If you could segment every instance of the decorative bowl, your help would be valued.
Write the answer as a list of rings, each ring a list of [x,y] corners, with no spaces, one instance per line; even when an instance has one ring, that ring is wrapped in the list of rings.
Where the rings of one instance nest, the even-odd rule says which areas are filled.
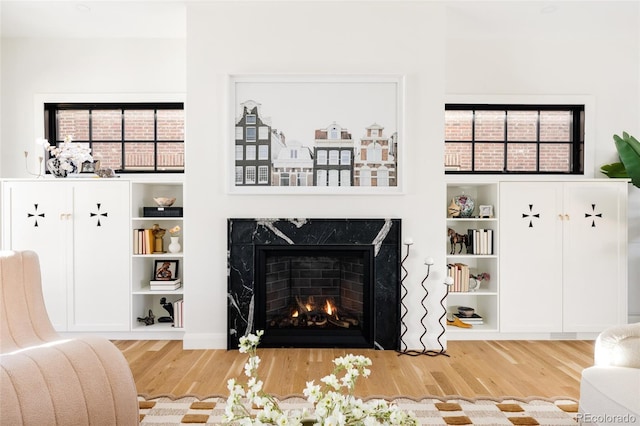
[[[474,308],[461,306],[457,308],[459,309],[458,310],[459,314],[464,317],[472,317],[474,313]]]
[[[167,197],[154,197],[154,200],[159,207],[168,207],[172,206],[176,199],[175,197],[171,198]]]

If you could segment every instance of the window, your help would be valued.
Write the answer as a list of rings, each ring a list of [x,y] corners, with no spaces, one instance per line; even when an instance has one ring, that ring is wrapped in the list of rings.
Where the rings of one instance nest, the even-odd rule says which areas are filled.
[[[270,140],[269,139],[269,127],[265,126],[261,126],[259,129],[259,140],[264,141]]]
[[[245,121],[247,125],[254,125],[257,123],[255,114],[248,114],[246,115],[246,119]]]
[[[244,171],[242,166],[236,166],[235,169],[235,183],[237,184],[241,184],[243,183]]]
[[[175,172],[184,173],[184,103],[46,103],[44,107],[45,127],[45,136],[52,145],[59,145],[67,135],[72,135],[74,142],[89,144],[94,160],[99,160],[102,167],[109,167],[120,173],[143,172]]]
[[[259,166],[258,169],[258,183],[261,184],[265,184],[269,183],[269,178],[268,180],[269,172],[269,167],[267,166]]]
[[[333,169],[328,171],[328,186],[339,186],[339,172],[337,169]]]
[[[254,145],[247,145],[246,148],[246,160],[256,160],[256,146]]]
[[[456,167],[448,168],[446,173],[510,173],[533,174],[584,174],[584,105],[525,105],[447,104],[445,108],[445,158],[456,158]]]
[[[362,169],[360,172],[360,186],[371,186],[371,173],[370,169]]]
[[[280,186],[289,186],[290,184],[290,174],[288,173],[281,173],[280,176]]]
[[[340,159],[340,164],[343,165],[347,165],[351,164],[351,152],[348,150],[341,150],[340,153],[341,158]]]
[[[256,180],[256,170],[255,166],[248,166],[250,167],[246,167],[245,174],[245,183],[248,184],[255,184]]]
[[[268,160],[269,158],[269,146],[267,145],[259,145],[258,150],[258,159],[261,160]]]
[[[317,170],[316,172],[317,182],[316,186],[327,186],[327,170]]]
[[[374,143],[370,145],[369,145],[367,149],[368,153],[367,152],[367,157],[368,161],[373,162],[381,162],[382,160],[382,149],[380,144],[378,143]]]
[[[243,138],[244,132],[243,127],[235,127],[235,139],[238,140],[243,140]]]
[[[320,165],[326,165],[327,163],[327,151],[325,150],[318,150],[317,153],[317,164]]]
[[[249,142],[254,142],[257,140],[256,137],[256,128],[254,127],[247,127],[246,130],[246,141]]]
[[[235,148],[235,159],[238,160],[243,160],[244,158],[243,150],[243,146],[241,145],[236,145]]]
[[[351,186],[351,171],[349,170],[340,170],[340,186]]]
[[[337,150],[330,150],[329,153],[329,164],[332,165],[338,165],[339,163],[339,151]]]
[[[379,168],[377,171],[377,186],[381,187],[385,187],[389,186],[389,172],[387,169],[383,168]]]

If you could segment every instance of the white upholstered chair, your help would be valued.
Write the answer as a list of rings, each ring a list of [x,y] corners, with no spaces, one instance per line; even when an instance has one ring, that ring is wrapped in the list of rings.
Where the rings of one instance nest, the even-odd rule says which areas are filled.
[[[580,389],[579,414],[579,421],[584,425],[611,425],[634,424],[640,425],[640,323],[612,327],[602,332],[596,340],[594,358],[594,366],[585,369],[582,373]]]
[[[39,261],[35,252],[1,251],[0,259],[0,425],[139,425],[137,392],[130,368],[122,353],[108,340],[98,336],[64,339],[55,332],[47,314],[42,293]]]

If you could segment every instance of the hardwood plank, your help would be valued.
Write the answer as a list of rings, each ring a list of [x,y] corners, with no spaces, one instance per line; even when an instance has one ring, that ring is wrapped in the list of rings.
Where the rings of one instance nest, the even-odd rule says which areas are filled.
[[[580,374],[583,369],[593,364],[593,341],[454,341],[448,343],[447,356],[413,356],[401,355],[393,351],[334,349],[295,349],[273,348],[257,349],[261,359],[259,374],[268,393],[280,396],[302,393],[307,381],[313,380],[317,383],[334,369],[333,359],[348,353],[361,354],[371,358],[373,364],[371,377],[358,380],[355,393],[360,397],[403,395],[413,397],[458,395],[471,398],[481,396],[499,397],[506,396],[526,397],[530,396],[549,397],[563,396],[578,399]],[[245,382],[244,364],[248,356],[237,351],[217,350],[182,350],[182,341],[114,341],[129,362],[139,393],[147,395],[193,395],[203,397],[215,395],[224,396],[228,395],[227,382],[231,377]]]

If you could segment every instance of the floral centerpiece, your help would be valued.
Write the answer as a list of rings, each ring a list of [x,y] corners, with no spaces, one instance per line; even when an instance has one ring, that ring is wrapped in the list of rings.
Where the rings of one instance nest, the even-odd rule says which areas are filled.
[[[78,173],[82,167],[82,163],[89,161],[93,161],[91,154],[91,148],[77,143],[73,143],[73,137],[69,135],[64,138],[64,142],[58,146],[53,146],[45,139],[40,139],[38,142],[42,145],[44,150],[48,152],[50,157],[47,161],[47,168],[55,177],[65,177],[71,173]]]
[[[310,425],[336,426],[341,425],[403,425],[410,426],[419,425],[413,413],[402,411],[394,404],[384,400],[371,400],[366,402],[354,397],[353,393],[357,379],[361,376],[368,377],[370,373],[371,360],[365,356],[351,354],[334,359],[335,368],[333,373],[320,379],[323,385],[317,384],[313,381],[308,382],[303,392],[309,402],[313,404],[314,410],[297,410],[285,411],[280,408],[276,399],[263,391],[263,382],[259,378],[257,372],[260,361],[256,350],[264,331],[258,331],[254,334],[249,334],[239,339],[239,352],[248,353],[249,357],[245,365],[245,373],[249,378],[245,386],[234,379],[229,379],[228,386],[230,393],[225,410],[225,422],[229,424],[250,425],[277,425],[281,426]]]

